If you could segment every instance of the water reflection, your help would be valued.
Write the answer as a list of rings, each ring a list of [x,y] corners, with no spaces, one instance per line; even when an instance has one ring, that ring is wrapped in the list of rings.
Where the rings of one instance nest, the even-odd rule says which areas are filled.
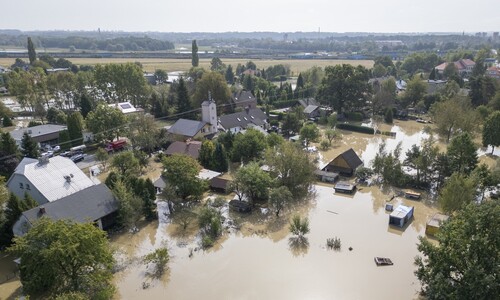
[[[295,257],[299,256],[303,256],[307,254],[309,247],[309,242],[306,236],[296,236],[294,237],[290,237],[288,241],[290,251]]]

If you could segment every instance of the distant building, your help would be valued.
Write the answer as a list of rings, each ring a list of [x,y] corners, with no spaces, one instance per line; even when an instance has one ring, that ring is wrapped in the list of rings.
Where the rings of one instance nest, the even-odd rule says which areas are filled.
[[[131,114],[136,113],[142,111],[141,109],[138,109],[133,106],[130,102],[119,102],[121,103],[110,104],[107,106],[113,107],[118,109],[124,114]]]
[[[150,85],[155,85],[157,84],[156,77],[154,73],[146,73],[143,75],[147,83],[152,84]]]
[[[241,112],[234,113],[232,114],[224,115],[219,118],[219,126],[225,131],[229,131],[233,133],[236,133],[249,128],[255,127],[259,127],[262,129],[266,129],[267,121],[267,116],[261,109],[257,108],[253,109],[247,108]]]
[[[299,104],[304,108],[308,107],[309,105],[320,106],[320,104],[316,99],[312,98],[304,98],[306,99],[302,99],[298,100],[298,104]]]
[[[250,91],[242,90],[238,92],[235,92],[231,97],[231,102],[233,109],[235,109],[239,108],[243,109],[247,107],[253,109],[257,107],[257,100],[253,94]]]
[[[47,145],[45,144],[51,145],[55,145],[59,143],[59,136],[60,132],[65,130],[68,128],[62,125],[48,124],[43,125],[35,126],[32,127],[23,128],[11,131],[10,134],[15,141],[18,146],[20,146],[22,138],[25,132],[26,132],[37,142],[42,146]]]
[[[204,101],[201,106],[202,106],[202,120],[198,121],[186,119],[180,119],[175,122],[171,127],[167,129],[168,132],[176,137],[184,140],[201,138],[213,135],[217,132],[217,112],[216,103],[213,101]]]
[[[465,77],[471,76],[470,75],[475,65],[475,62],[469,59],[461,59],[459,60],[454,62],[456,68],[460,76]],[[445,62],[435,67],[436,71],[440,74],[442,75],[445,69],[449,63]]]
[[[486,70],[486,76],[488,76],[496,79],[500,79],[500,67],[498,66],[492,66]]]
[[[70,68],[49,68],[51,69],[46,69],[47,74],[54,73],[69,72],[70,70]]]
[[[315,118],[320,116],[321,114],[320,107],[315,105],[309,105],[305,108],[304,109],[304,114],[306,117],[307,118]]]

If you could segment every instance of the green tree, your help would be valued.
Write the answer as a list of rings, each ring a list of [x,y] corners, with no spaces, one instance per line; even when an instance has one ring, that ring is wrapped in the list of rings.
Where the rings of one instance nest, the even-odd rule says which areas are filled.
[[[259,201],[266,200],[268,196],[268,191],[271,186],[272,182],[271,178],[268,173],[262,170],[256,162],[252,162],[242,167],[235,173],[234,180],[241,189],[242,193],[246,195],[251,201]]]
[[[99,147],[96,152],[95,156],[97,161],[102,165],[104,171],[106,171],[106,167],[109,159],[109,155],[107,151],[104,149],[100,147]]]
[[[150,263],[154,265],[154,271],[153,273],[155,277],[160,277],[164,272],[168,263],[170,258],[169,256],[168,249],[166,248],[159,248],[154,251],[148,254],[143,257],[143,262],[147,264],[151,264]]]
[[[264,134],[254,129],[249,129],[243,134],[239,134],[235,136],[232,149],[232,162],[240,162],[247,163],[252,160],[259,157],[262,152],[266,147],[265,137]]]
[[[72,147],[73,146],[78,146],[83,144],[83,125],[84,121],[82,115],[78,112],[73,112],[68,116],[67,123],[67,128],[71,142]]]
[[[0,189],[0,205],[2,205],[0,209],[0,246],[7,246],[11,244],[11,241],[14,235],[12,229],[13,225],[17,222],[22,213],[23,212],[30,209],[38,206],[38,204],[33,198],[26,194],[24,199],[20,199],[12,193],[10,195],[5,187],[4,188],[5,180],[0,176],[0,182],[2,185]]]
[[[273,189],[270,190],[269,195],[269,206],[275,211],[276,217],[279,217],[280,212],[293,200],[293,196],[286,186],[281,186],[281,187]]]
[[[219,57],[214,57],[213,59],[212,57],[210,68],[211,71],[220,72],[221,72],[226,68],[225,65]]]
[[[299,132],[302,125],[301,121],[296,113],[292,112],[288,112],[290,113],[286,114],[283,120],[282,124],[282,128],[283,132],[288,133],[295,133]]]
[[[2,126],[4,127],[8,127],[13,126],[13,123],[9,116],[4,116],[2,122]]]
[[[169,185],[173,187],[176,195],[184,200],[191,199],[196,200],[200,199],[206,187],[206,182],[198,178],[197,177],[201,168],[201,167],[197,161],[191,157],[180,154],[174,154],[174,155],[164,158],[163,163],[164,168],[163,175]]]
[[[300,130],[300,137],[301,141],[305,144],[306,147],[308,147],[310,142],[317,142],[320,136],[320,133],[318,127],[313,123],[306,123]]]
[[[219,172],[227,172],[228,170],[228,155],[223,144],[219,142],[215,142],[215,150],[213,154],[213,161],[214,165],[213,166],[213,170]]]
[[[495,147],[500,145],[500,111],[496,111],[487,118],[484,124],[483,129],[482,138],[483,146],[486,147],[490,144],[492,147],[492,155]]]
[[[233,71],[233,69],[231,65],[228,65],[228,66],[225,73],[225,78],[227,83],[232,85],[234,83],[234,79],[235,75]]]
[[[125,130],[124,127],[127,121],[123,113],[119,109],[103,104],[99,104],[95,110],[90,112],[87,116],[86,123],[88,129],[93,133],[96,140],[101,141],[104,139],[111,141],[115,138],[119,138],[121,134],[123,134]]]
[[[194,67],[198,67],[199,63],[198,48],[196,40],[193,40],[192,43],[192,59],[191,57],[192,62],[192,66]]]
[[[406,90],[403,97],[405,103],[415,106],[420,100],[422,100],[427,90],[426,85],[418,76],[414,76],[407,84]]]
[[[209,236],[210,240],[209,245],[203,241],[203,244],[209,246],[213,243],[212,239],[216,238],[222,234],[222,217],[219,211],[212,207],[205,207],[201,209],[201,210],[198,216],[198,220],[199,226],[203,233]]]
[[[178,106],[178,111],[179,113],[183,113],[188,112],[192,110],[192,108],[188,92],[187,87],[183,78],[184,77],[180,77],[176,91],[176,94]]]
[[[303,219],[298,215],[294,215],[292,219],[289,226],[289,229],[291,233],[297,236],[302,237],[306,234],[308,234],[310,230],[309,227],[309,221],[307,217]]]
[[[320,102],[331,106],[340,114],[344,110],[351,111],[363,107],[371,92],[370,86],[368,85],[369,71],[365,68],[361,66],[355,67],[345,64],[332,66],[325,67],[325,75],[318,90],[317,96]]]
[[[166,71],[161,69],[156,69],[154,73],[155,79],[157,83],[162,84],[166,82],[168,78],[168,75]]]
[[[268,147],[273,148],[280,145],[285,142],[285,139],[280,135],[274,132],[273,132],[266,136],[266,139]]]
[[[500,260],[500,221],[500,203],[496,201],[488,201],[481,204],[470,204],[443,225],[437,237],[439,244],[433,243],[422,237],[417,249],[422,253],[422,257],[416,257],[415,262],[417,269],[415,273],[422,285],[422,291],[427,299],[496,299],[500,293],[500,283],[498,279]]]
[[[29,38],[28,36],[27,41],[28,54],[29,60],[31,65],[33,65],[36,60],[36,53],[34,45],[30,36]]]
[[[339,139],[340,138],[340,134],[336,131],[334,129],[328,128],[330,129],[325,130],[325,135],[328,140],[329,146],[331,146],[333,140]]]
[[[35,158],[39,157],[39,150],[38,143],[27,133],[29,132],[24,132],[21,142],[21,152],[24,157]]]
[[[315,180],[314,175],[314,171],[316,167],[310,156],[302,149],[290,142],[285,142],[275,149],[268,149],[265,154],[265,159],[266,163],[270,168],[270,173],[272,178],[276,178],[276,182],[277,186],[286,186],[288,189],[294,196],[299,197],[305,196],[308,192],[312,184]]]
[[[139,148],[143,150],[148,153],[152,153],[159,144],[159,140],[157,138],[159,131],[158,127],[155,123],[154,117],[148,114],[138,114],[130,118],[129,129],[129,138],[135,148]]]
[[[467,175],[471,173],[476,167],[478,162],[477,148],[472,139],[471,135],[467,133],[461,133],[452,139],[447,149],[447,154],[452,172],[458,172]]]
[[[215,163],[214,157],[215,151],[215,145],[212,141],[208,140],[204,140],[202,144],[199,153],[198,161],[203,167],[210,170],[214,169]]]
[[[473,201],[475,197],[476,187],[474,180],[463,175],[459,173],[453,173],[447,181],[441,190],[439,195],[438,200],[439,205],[444,212],[448,213],[452,213],[459,210],[465,206]]]
[[[472,108],[470,102],[467,98],[457,97],[450,99],[433,104],[430,111],[431,117],[436,126],[436,132],[448,142],[455,135],[461,132],[465,132],[474,133],[477,129],[479,120],[476,112]]]
[[[384,116],[384,121],[389,124],[392,124],[393,122],[393,110],[389,108],[385,110],[387,111],[386,112]]]
[[[193,106],[200,107],[203,101],[208,100],[209,94],[210,94],[213,100],[219,105],[228,104],[231,95],[230,90],[223,75],[217,72],[207,72],[197,81],[195,91],[193,95]]]
[[[143,209],[143,205],[142,201],[138,196],[134,194],[122,179],[119,179],[114,182],[113,193],[116,198],[118,202],[118,208],[117,223],[119,226],[123,226],[129,229],[135,230],[137,227],[137,223],[140,219],[142,215]]]
[[[83,117],[86,118],[89,113],[93,110],[93,105],[89,97],[86,93],[83,93],[80,97],[80,111]]]
[[[373,77],[377,78],[378,77],[382,77],[386,75],[387,74],[387,70],[383,65],[379,64],[375,64],[372,70]]]
[[[61,149],[61,151],[68,151],[71,147],[72,146],[70,136],[68,131],[67,129],[62,131],[59,134],[59,145]]]
[[[9,249],[21,258],[20,269],[20,277],[24,292],[35,297],[42,294],[52,296],[62,293],[73,292],[81,292],[93,299],[110,299],[115,291],[112,282],[112,269],[114,261],[111,249],[105,233],[91,223],[78,224],[67,220],[52,221],[48,218],[41,218],[28,232],[25,236],[15,238],[15,244]]]
[[[139,161],[134,155],[132,151],[126,151],[113,155],[111,163],[111,166],[117,170],[120,174],[137,175],[140,173],[140,166]]]

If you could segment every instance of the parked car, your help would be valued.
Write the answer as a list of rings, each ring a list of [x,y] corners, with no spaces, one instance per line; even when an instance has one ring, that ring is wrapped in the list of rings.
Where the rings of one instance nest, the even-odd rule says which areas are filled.
[[[52,148],[54,149],[51,149],[55,152],[62,150],[61,149],[59,145],[58,145]]]
[[[79,162],[84,160],[84,155],[82,154],[79,154],[72,156],[70,159],[75,163]]]
[[[67,157],[71,157],[72,156],[70,151],[66,151],[61,153],[60,152],[60,156]]]

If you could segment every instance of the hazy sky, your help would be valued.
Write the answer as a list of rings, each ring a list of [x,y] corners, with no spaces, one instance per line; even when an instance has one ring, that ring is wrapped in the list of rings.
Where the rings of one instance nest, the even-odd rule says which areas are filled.
[[[473,1],[457,0],[289,0],[174,0],[20,0],[14,1],[0,0],[0,29],[43,30],[103,30],[181,32],[270,31],[317,31],[320,27],[322,32],[454,32],[500,31],[500,0],[477,0]]]

